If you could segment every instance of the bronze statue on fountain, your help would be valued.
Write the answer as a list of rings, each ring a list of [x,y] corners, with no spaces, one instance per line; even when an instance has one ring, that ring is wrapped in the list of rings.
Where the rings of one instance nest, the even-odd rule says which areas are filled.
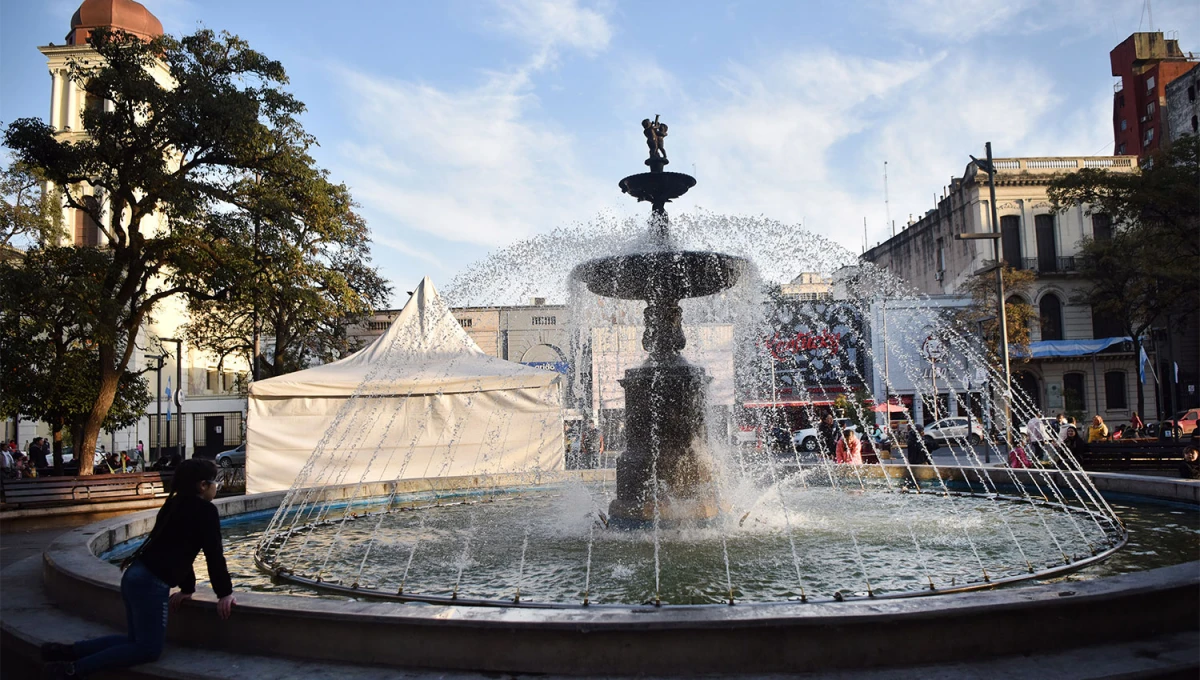
[[[637,523],[658,520],[701,520],[716,516],[722,511],[705,425],[705,392],[710,379],[703,368],[689,364],[680,354],[686,343],[679,303],[681,299],[713,295],[734,285],[747,267],[747,260],[718,252],[677,250],[671,241],[665,203],[683,195],[697,182],[690,175],[663,171],[668,162],[662,143],[668,128],[656,118],[642,121],[650,156],[645,162],[651,171],[623,178],[619,184],[623,192],[652,205],[651,223],[656,249],[647,252],[599,258],[577,266],[571,275],[600,296],[646,301],[643,346],[650,356],[643,365],[627,371],[621,383],[625,390],[627,448],[617,461],[617,498],[610,503],[609,514],[613,520]]]

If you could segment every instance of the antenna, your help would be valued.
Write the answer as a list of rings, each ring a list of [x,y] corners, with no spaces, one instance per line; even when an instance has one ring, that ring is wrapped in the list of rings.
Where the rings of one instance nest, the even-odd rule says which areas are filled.
[[[1152,33],[1154,30],[1154,26],[1152,8],[1152,4],[1151,0],[1146,0],[1146,5],[1148,17],[1149,29]]]
[[[885,159],[884,164],[884,180],[885,202],[885,224],[891,222],[890,213],[890,206],[888,186],[887,163]],[[892,222],[893,226],[893,236],[895,235],[894,222]]]
[[[864,216],[864,220],[863,245],[863,253],[865,254],[867,247],[868,242],[867,235],[867,218],[868,217]]]

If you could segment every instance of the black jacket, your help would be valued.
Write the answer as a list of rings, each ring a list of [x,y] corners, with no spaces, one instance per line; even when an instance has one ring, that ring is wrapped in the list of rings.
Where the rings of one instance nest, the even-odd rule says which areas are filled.
[[[232,593],[232,584],[223,553],[218,510],[212,503],[195,495],[178,495],[171,498],[159,511],[154,530],[139,558],[154,575],[171,587],[178,586],[184,594],[196,591],[193,563],[200,551],[204,552],[212,588],[220,598]]]

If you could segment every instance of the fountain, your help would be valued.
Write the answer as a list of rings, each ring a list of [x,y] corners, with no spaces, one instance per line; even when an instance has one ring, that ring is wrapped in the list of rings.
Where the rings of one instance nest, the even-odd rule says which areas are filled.
[[[743,258],[712,252],[672,249],[666,203],[685,194],[697,182],[690,175],[663,171],[668,162],[663,145],[667,127],[656,118],[642,121],[651,155],[645,162],[651,171],[623,178],[618,184],[624,193],[652,204],[653,251],[591,259],[575,268],[571,275],[599,296],[645,301],[643,346],[650,356],[643,366],[628,370],[620,383],[625,391],[628,447],[616,464],[617,497],[609,505],[609,516],[619,523],[708,519],[721,512],[704,422],[705,390],[709,380],[703,368],[689,364],[679,354],[686,344],[681,299],[714,295],[736,284],[747,264]]]
[[[514,431],[502,413],[483,428],[487,435],[464,451],[458,414],[429,411],[415,433],[395,428],[397,396],[375,390],[414,359],[403,347],[381,347],[382,362],[315,445],[302,475],[288,491],[218,500],[239,605],[228,625],[212,627],[210,595],[173,615],[172,634],[200,647],[245,653],[413,667],[558,674],[759,674],[956,662],[1041,652],[1196,629],[1200,575],[1193,560],[1200,490],[1181,481],[1087,474],[1069,453],[1056,449],[1060,467],[1016,470],[987,464],[965,440],[949,442],[954,464],[911,465],[903,457],[861,465],[836,465],[829,458],[733,449],[705,430],[705,392],[713,374],[683,357],[686,330],[726,298],[749,315],[764,308],[754,296],[757,254],[696,233],[697,219],[668,220],[665,205],[696,184],[687,174],[665,172],[664,124],[645,120],[649,171],[620,181],[622,191],[652,206],[648,238],[639,222],[612,256],[589,259],[555,250],[522,260],[547,260],[607,305],[631,312],[643,303],[645,363],[624,372],[626,447],[613,469],[569,470],[499,466],[492,452],[547,435],[533,427]],[[118,563],[150,529],[155,514],[145,511],[67,533],[33,569],[59,607],[122,624]],[[785,224],[742,221],[744,242],[803,243],[804,234]],[[1190,503],[1138,513],[1118,505],[1133,520],[1134,538],[1103,491]],[[862,363],[826,361],[820,370],[844,390],[864,382]],[[881,364],[861,333],[821,350],[823,361],[844,350]],[[987,359],[967,335],[947,324],[943,335],[977,367]],[[918,301],[899,281],[877,272],[872,292]],[[424,430],[437,433],[420,469],[407,468]],[[799,386],[818,380],[817,366],[797,363],[791,377]],[[925,367],[901,361],[890,365],[891,376],[921,377]],[[1025,394],[1011,393],[1012,408],[1025,420],[1036,412]],[[411,441],[394,460],[376,460],[383,444]],[[761,374],[764,349],[751,340],[745,361]],[[855,259],[826,246],[814,255],[844,264]],[[464,458],[474,463],[453,477],[443,471]],[[805,309],[793,323],[811,326],[820,321]],[[862,404],[850,404],[849,415],[869,417]],[[430,317],[450,315],[445,306],[427,309]],[[714,232],[727,231],[733,220],[716,220]],[[999,460],[994,440],[981,445]],[[1136,549],[1117,552],[1130,539]]]

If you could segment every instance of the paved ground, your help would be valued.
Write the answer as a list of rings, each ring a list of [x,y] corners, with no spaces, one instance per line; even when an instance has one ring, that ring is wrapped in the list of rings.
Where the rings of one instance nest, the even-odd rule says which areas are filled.
[[[27,557],[37,555],[57,537],[72,528],[70,525],[58,528],[28,531],[18,531],[11,533],[0,534],[0,570]]]

